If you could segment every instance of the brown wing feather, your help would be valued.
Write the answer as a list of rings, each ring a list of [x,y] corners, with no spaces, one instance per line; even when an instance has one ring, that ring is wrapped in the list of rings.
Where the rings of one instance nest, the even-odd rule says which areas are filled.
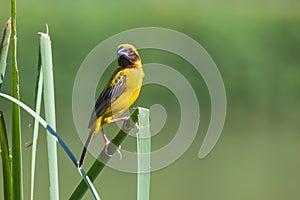
[[[118,69],[114,74],[112,78],[108,83],[106,88],[101,92],[95,104],[89,123],[88,127],[90,128],[92,125],[97,119],[99,117],[109,109],[112,103],[118,99],[125,90],[125,87],[126,75],[122,74],[124,73]]]

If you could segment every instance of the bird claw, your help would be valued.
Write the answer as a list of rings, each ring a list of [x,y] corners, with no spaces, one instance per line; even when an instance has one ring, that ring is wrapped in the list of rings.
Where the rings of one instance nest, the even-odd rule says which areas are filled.
[[[114,155],[110,154],[109,155],[108,149],[110,142],[108,142],[110,141],[106,142],[104,148],[104,152],[108,157],[112,157]]]
[[[124,121],[123,126],[122,124],[122,129],[124,132],[128,132],[132,130],[134,128],[136,128],[138,131],[139,129],[138,123],[134,123],[134,125],[132,125],[132,121],[130,121],[130,124],[127,128],[126,124],[127,126],[127,121]]]
[[[116,151],[119,155],[119,158],[121,161],[122,157],[121,146],[120,145]]]
[[[110,141],[108,141],[107,143],[106,141],[104,148],[104,152],[107,156],[111,158],[113,155],[114,154],[110,154],[108,151],[108,148],[110,144]],[[116,150],[116,151],[119,155],[121,161],[122,158],[122,154],[120,148],[121,150],[121,146],[119,146]]]
[[[138,132],[140,129],[140,128],[137,122],[136,124],[135,122],[134,127],[135,128],[136,128]]]

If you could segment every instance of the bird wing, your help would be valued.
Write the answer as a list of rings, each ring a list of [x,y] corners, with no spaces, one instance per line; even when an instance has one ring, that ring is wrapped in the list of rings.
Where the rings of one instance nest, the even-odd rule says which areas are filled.
[[[88,125],[89,129],[92,125],[97,119],[99,117],[109,109],[112,103],[118,99],[125,90],[125,86],[126,76],[123,72],[118,69],[114,74],[103,91],[101,93],[98,98],[96,102],[89,122],[89,127]]]

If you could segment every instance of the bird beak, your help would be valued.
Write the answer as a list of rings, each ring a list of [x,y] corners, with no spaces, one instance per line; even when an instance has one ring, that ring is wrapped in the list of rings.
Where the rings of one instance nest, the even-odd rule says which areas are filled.
[[[126,56],[124,57],[129,58],[128,51],[124,48],[120,48],[122,49],[119,49],[117,53],[118,57],[118,58],[122,56]]]

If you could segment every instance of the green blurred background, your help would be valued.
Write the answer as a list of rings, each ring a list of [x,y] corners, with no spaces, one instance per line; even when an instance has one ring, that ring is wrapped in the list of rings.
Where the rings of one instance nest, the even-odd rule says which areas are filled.
[[[200,102],[201,120],[198,134],[192,145],[181,158],[171,165],[161,170],[151,173],[151,199],[236,200],[265,200],[300,199],[300,155],[299,113],[300,106],[300,2],[295,0],[211,1],[206,0],[166,1],[139,1],[135,0],[125,1],[74,1],[66,0],[40,1],[28,0],[17,3],[18,46],[18,62],[20,74],[20,91],[22,101],[33,107],[37,66],[38,40],[37,32],[45,30],[45,24],[49,24],[53,45],[54,70],[56,91],[57,129],[65,141],[79,158],[83,146],[75,129],[72,112],[72,92],[75,76],[82,62],[91,50],[102,41],[113,35],[131,28],[153,26],[170,28],[188,35],[200,43],[209,53],[217,65],[223,78],[227,94],[227,119],[220,139],[211,153],[203,160],[198,159],[198,152],[207,129],[210,116],[210,99],[205,83],[185,61],[172,54],[151,50],[140,52],[144,62],[156,62],[166,64],[177,69],[188,78],[196,91]],[[167,105],[168,119],[166,125],[159,135],[153,137],[153,148],[158,149],[171,140],[179,122],[178,103],[170,92],[156,86],[144,88],[137,105],[148,107],[156,103]],[[95,182],[96,187],[103,199],[136,199],[136,175],[120,172],[107,167]],[[58,150],[59,164],[60,194],[61,199],[67,199],[81,179],[63,150],[59,146]],[[48,199],[48,183],[45,134],[41,131],[38,147],[36,190],[35,195],[36,199]],[[30,143],[32,138],[32,127],[27,127],[33,119],[22,110],[22,131],[25,199],[29,199],[30,179],[30,164],[31,148],[25,148],[25,143]],[[0,23],[2,27],[10,15],[10,1],[2,0],[0,4]],[[0,107],[5,113],[7,126],[10,132],[11,103],[1,98]],[[3,89],[5,93],[11,93],[10,61],[9,61]],[[133,150],[134,140],[129,138],[121,147]],[[0,199],[3,199],[2,173],[0,173]],[[85,167],[89,166],[93,161],[92,156],[88,156]],[[107,78],[100,81],[100,89]],[[161,102],[157,102],[157,96],[163,97]],[[88,192],[84,199],[92,199]]]

